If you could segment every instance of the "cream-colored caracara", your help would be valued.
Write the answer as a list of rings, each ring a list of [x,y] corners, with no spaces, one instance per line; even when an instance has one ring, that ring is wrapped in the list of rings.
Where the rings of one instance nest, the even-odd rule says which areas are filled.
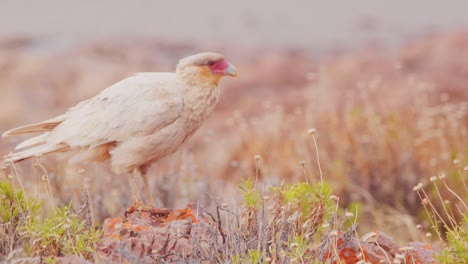
[[[18,145],[15,152],[4,157],[5,163],[11,163],[34,157],[57,152],[72,152],[73,156],[69,161],[76,163],[99,162],[109,161],[113,173],[128,173],[131,177],[132,172],[142,176],[148,201],[152,203],[146,175],[149,166],[164,157],[175,152],[201,125],[212,112],[218,101],[220,91],[218,85],[221,78],[226,75],[237,76],[235,67],[224,59],[220,54],[207,52],[194,55],[180,60],[174,73],[139,73],[116,83],[93,97],[76,105],[60,116],[38,123],[15,128],[3,133],[3,137],[38,132],[42,134],[25,141]],[[134,184],[131,180],[134,197],[137,201]]]

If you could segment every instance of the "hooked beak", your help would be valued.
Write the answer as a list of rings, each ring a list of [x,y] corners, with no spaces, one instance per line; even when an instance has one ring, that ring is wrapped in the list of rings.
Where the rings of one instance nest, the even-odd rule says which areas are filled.
[[[224,71],[224,75],[228,75],[234,77],[238,76],[237,75],[237,70],[234,65],[233,66],[230,62],[229,65]]]

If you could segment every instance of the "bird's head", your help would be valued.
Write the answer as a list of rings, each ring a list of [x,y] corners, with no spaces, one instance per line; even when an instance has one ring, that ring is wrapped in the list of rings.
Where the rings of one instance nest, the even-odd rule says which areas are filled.
[[[217,53],[205,52],[206,53],[201,53],[184,58],[180,60],[177,66],[177,73],[193,74],[197,74],[199,76],[208,80],[211,80],[217,83],[223,76],[237,76],[237,72],[236,68],[232,64],[225,60],[223,56]]]

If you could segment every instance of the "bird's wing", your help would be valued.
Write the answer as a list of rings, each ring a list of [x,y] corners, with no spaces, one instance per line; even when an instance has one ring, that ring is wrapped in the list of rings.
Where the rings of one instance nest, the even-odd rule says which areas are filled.
[[[96,96],[73,107],[65,114],[66,118],[50,132],[47,138],[47,143],[56,145],[64,143],[71,147],[87,146],[91,148],[112,142],[119,142],[131,137],[148,135],[153,133],[173,122],[179,117],[183,107],[183,100],[181,87],[177,83],[175,74],[167,73],[157,73],[147,74],[141,75],[136,75],[123,80],[109,87]]]
[[[3,133],[2,136],[5,137],[22,134],[25,134],[39,132],[44,132],[49,131],[56,127],[59,123],[60,124],[65,118],[66,117],[63,115],[38,123],[23,126],[8,130]]]

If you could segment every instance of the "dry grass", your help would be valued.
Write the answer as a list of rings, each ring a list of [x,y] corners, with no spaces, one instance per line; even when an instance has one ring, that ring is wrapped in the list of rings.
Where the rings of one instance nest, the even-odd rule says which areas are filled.
[[[315,127],[323,175],[340,198],[340,206],[358,205],[362,232],[379,229],[401,240],[419,240],[424,236],[413,228],[418,224],[430,226],[412,189],[419,182],[441,172],[447,174],[447,179],[454,188],[463,188],[459,174],[453,168],[452,160],[457,159],[466,166],[468,157],[468,88],[468,35],[461,32],[413,40],[397,51],[365,50],[349,52],[322,57],[318,61],[305,52],[282,50],[241,50],[230,47],[211,47],[226,54],[240,70],[240,78],[226,82],[220,104],[214,115],[189,144],[176,154],[154,166],[151,184],[154,191],[166,207],[184,206],[188,201],[198,200],[212,210],[219,200],[233,206],[241,200],[235,187],[243,177],[254,176],[258,167],[258,183],[267,186],[285,181],[291,183],[308,179],[311,183],[320,181],[314,140],[306,131]],[[63,111],[77,102],[94,94],[107,85],[135,71],[170,70],[178,58],[196,51],[195,47],[145,41],[97,42],[59,52],[39,50],[31,41],[20,41],[0,47],[0,68],[4,74],[0,78],[0,130],[50,117]],[[72,200],[79,205],[81,183],[86,176],[96,223],[110,216],[120,215],[131,202],[126,178],[111,173],[99,166],[86,166],[84,172],[67,165],[61,156],[43,158],[55,203],[62,206]],[[46,186],[38,183],[44,173],[27,161],[17,167],[27,194],[48,201]],[[4,154],[18,141],[6,139],[0,142],[0,148]],[[459,207],[459,201],[455,198],[450,205]],[[254,159],[254,155],[261,155],[261,161]]]

